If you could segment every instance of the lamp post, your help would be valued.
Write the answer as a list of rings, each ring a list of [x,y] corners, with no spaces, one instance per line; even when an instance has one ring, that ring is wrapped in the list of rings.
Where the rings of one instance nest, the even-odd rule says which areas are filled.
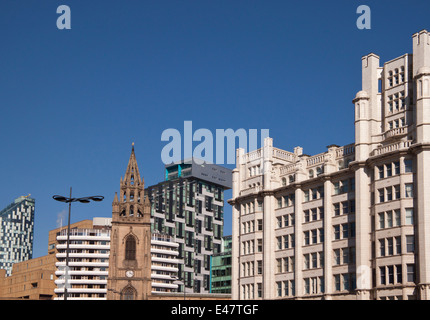
[[[68,216],[68,222],[66,250],[66,262],[65,273],[64,296],[64,300],[67,300],[68,294],[67,289],[69,273],[69,253],[70,231],[70,224],[71,210],[71,206],[72,202],[88,203],[92,201],[99,202],[105,198],[102,196],[93,196],[77,198],[72,198],[72,188],[70,188],[70,196],[69,198],[62,196],[58,195],[54,195],[53,198],[54,200],[70,204],[69,205]]]

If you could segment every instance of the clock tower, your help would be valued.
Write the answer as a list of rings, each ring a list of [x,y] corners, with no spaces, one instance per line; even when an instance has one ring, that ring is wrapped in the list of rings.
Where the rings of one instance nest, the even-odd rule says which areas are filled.
[[[112,228],[111,235],[107,299],[110,300],[146,300],[151,292],[151,253],[150,255],[151,241],[150,204],[149,199],[144,196],[144,179],[140,176],[134,150],[134,142],[125,175],[120,182],[120,197],[116,192],[112,206]]]

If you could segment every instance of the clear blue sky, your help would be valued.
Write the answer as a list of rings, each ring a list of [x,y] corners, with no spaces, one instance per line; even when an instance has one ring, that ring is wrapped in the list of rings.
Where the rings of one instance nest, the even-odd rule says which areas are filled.
[[[345,145],[354,141],[353,110],[352,100],[361,87],[361,57],[373,51],[386,61],[412,51],[411,35],[423,29],[430,29],[430,1],[302,1],[208,0],[160,1],[65,0],[59,1],[1,0],[0,5],[0,209],[19,196],[31,194],[36,200],[34,258],[47,254],[48,231],[57,227],[57,218],[67,206],[51,199],[54,194],[67,195],[71,185],[75,196],[104,195],[107,199],[101,203],[73,205],[72,222],[99,216],[110,217],[114,193],[119,190],[119,180],[125,171],[131,148],[131,143],[135,141],[138,164],[148,186],[163,179],[163,166],[160,155],[165,142],[161,142],[161,133],[167,128],[175,128],[182,132],[184,121],[193,120],[193,128],[222,129],[268,129],[276,147],[288,150],[300,145],[308,155],[324,152],[329,144]],[[72,30],[57,30],[57,7],[63,3],[71,8]],[[356,8],[363,3],[371,8],[371,30],[358,30]],[[225,234],[231,234],[231,210],[227,204],[225,220]]]

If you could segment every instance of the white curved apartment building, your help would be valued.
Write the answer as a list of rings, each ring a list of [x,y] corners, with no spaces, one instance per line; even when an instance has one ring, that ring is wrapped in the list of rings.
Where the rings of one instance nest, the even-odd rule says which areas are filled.
[[[94,225],[93,229],[71,229],[70,233],[69,258],[69,277],[67,283],[68,300],[105,300],[106,296],[110,246],[110,227],[111,219],[102,218],[102,223],[95,218],[93,223]],[[55,292],[57,296],[55,299],[60,300],[64,299],[64,289],[66,281],[65,273],[67,240],[67,229],[63,229],[57,237],[57,260],[56,264],[57,268],[56,274],[57,278],[55,282],[57,286]]]
[[[67,281],[68,300],[106,300],[109,262],[111,225],[111,218],[93,218],[93,228],[73,228],[70,232],[69,259],[69,277]],[[178,244],[173,237],[167,235],[154,233],[151,239],[151,266],[152,292],[177,292],[178,285],[173,283],[178,271]],[[55,300],[63,300],[66,281],[65,273],[67,241],[67,228],[60,231],[57,236],[56,253],[57,260],[56,265],[57,269],[55,273],[57,277],[55,283],[57,287],[54,291],[56,295]]]
[[[151,268],[152,292],[177,292],[178,286],[174,282],[178,272],[178,265],[181,261],[177,258],[179,254],[178,249],[179,245],[175,240],[175,238],[165,234],[153,233],[151,240],[151,259],[152,263]]]

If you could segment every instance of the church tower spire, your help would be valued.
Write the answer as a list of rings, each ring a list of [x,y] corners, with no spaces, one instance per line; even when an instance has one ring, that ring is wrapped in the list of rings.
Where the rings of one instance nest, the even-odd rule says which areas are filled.
[[[150,216],[150,203],[148,198],[144,196],[144,180],[139,171],[135,154],[133,142],[131,153],[125,175],[120,181],[120,196],[116,192],[112,205],[112,225],[108,283],[108,299],[113,300],[124,299],[143,300],[147,299],[151,291],[151,260],[150,249],[151,245]]]

